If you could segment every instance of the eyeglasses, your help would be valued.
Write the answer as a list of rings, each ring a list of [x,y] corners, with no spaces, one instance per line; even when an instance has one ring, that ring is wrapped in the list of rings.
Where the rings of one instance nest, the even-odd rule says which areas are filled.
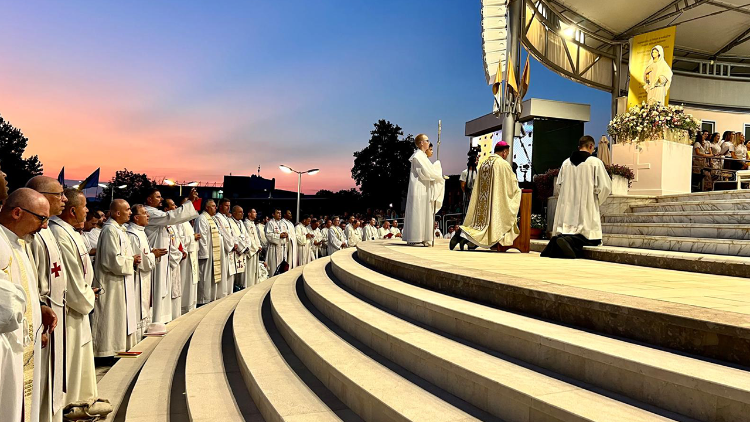
[[[28,213],[33,215],[39,219],[41,223],[42,224],[43,224],[49,220],[49,217],[38,214],[27,209],[20,207],[18,207],[22,210]]]
[[[45,194],[54,195],[59,196],[60,199],[62,199],[64,195],[64,191],[62,192],[40,192],[38,193]]]

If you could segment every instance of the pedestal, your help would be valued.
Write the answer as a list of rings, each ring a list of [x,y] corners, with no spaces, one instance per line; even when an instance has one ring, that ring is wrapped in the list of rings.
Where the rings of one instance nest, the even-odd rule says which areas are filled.
[[[652,195],[656,196],[686,193],[691,193],[692,146],[663,140],[646,141],[639,144],[631,143],[619,143],[612,146],[612,163],[630,167],[636,174],[628,193],[630,195]]]

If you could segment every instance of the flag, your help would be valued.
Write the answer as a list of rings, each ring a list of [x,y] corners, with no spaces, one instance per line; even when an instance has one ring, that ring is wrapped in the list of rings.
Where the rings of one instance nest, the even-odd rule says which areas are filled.
[[[512,92],[517,95],[519,91],[518,90],[518,86],[514,66],[514,62],[512,56],[508,56],[508,64],[506,67],[506,86],[509,90],[512,89]]]
[[[492,91],[494,95],[497,95],[500,89],[502,82],[503,71],[502,70],[502,60],[498,62],[498,68],[495,76],[495,80],[492,86]]]
[[[99,178],[100,168],[98,168],[83,181],[79,184],[78,189],[80,191],[93,187],[97,187],[99,182]]]
[[[525,65],[522,74],[521,78],[520,97],[523,98],[528,91],[530,80],[530,74],[529,57],[527,53]]]
[[[65,188],[64,177],[64,166],[63,166],[59,174],[57,179],[61,186],[63,186],[63,188]]]

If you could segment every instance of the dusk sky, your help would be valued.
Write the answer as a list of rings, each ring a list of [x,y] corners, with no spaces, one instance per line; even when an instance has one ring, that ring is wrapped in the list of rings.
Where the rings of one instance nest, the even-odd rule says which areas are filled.
[[[97,167],[102,167],[102,182],[124,167],[158,180],[165,177],[185,181],[220,182],[225,174],[247,175],[256,173],[260,164],[262,177],[277,178],[277,188],[296,190],[296,178],[277,169],[283,163],[299,170],[320,167],[320,174],[303,178],[303,192],[355,187],[351,178],[352,152],[365,148],[375,121],[384,118],[403,127],[405,134],[427,133],[435,142],[438,118],[444,123],[440,156],[446,174],[457,174],[464,168],[468,139],[463,135],[465,122],[492,111],[492,95],[484,79],[480,30],[480,2],[447,0],[411,1],[204,1],[55,2],[28,0],[4,3],[0,28],[0,114],[30,138],[26,154],[39,154],[46,174],[55,177],[64,164],[67,179],[82,179]],[[609,116],[609,94],[580,85],[558,76],[532,60],[530,94],[526,96],[592,104],[592,121],[585,130],[596,138],[604,133]]]

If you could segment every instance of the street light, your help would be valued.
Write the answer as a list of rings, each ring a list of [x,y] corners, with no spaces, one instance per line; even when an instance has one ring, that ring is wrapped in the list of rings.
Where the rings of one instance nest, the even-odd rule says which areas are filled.
[[[311,169],[304,172],[300,172],[293,169],[285,165],[280,165],[279,168],[282,172],[287,173],[296,173],[298,176],[297,198],[296,219],[298,224],[300,221],[300,198],[301,180],[301,176],[304,174],[313,175],[317,174],[321,170],[317,169]]]
[[[108,186],[110,187],[111,191],[111,202],[113,202],[114,198],[114,192],[115,188],[119,189],[123,189],[127,187],[127,184],[119,185],[120,186],[115,186],[114,187],[112,183],[105,184],[99,183],[98,186],[104,188]]]
[[[198,182],[193,181],[188,183],[183,184],[179,184],[176,182],[172,180],[168,179],[164,179],[163,182],[169,186],[179,186],[179,195],[181,198],[182,194],[182,187],[193,187],[198,186]]]

